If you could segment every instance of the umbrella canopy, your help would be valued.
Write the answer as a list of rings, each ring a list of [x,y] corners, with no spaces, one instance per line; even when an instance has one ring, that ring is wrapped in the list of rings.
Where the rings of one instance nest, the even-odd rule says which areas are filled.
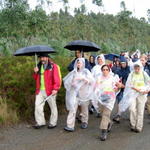
[[[103,56],[105,57],[105,59],[112,61],[113,61],[115,57],[119,58],[121,56],[117,54],[107,54]]]
[[[71,51],[80,50],[84,52],[93,52],[91,51],[95,52],[100,50],[100,47],[94,43],[89,41],[83,40],[74,40],[76,41],[69,42],[64,48],[71,50]]]
[[[37,54],[44,53],[55,53],[54,49],[48,46],[42,45],[35,45],[33,46],[25,47],[18,50],[14,53],[14,56],[32,56],[36,54],[39,55]]]

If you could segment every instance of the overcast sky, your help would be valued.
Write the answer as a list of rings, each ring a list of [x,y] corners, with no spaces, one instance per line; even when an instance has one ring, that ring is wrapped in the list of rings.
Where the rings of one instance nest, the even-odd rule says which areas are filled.
[[[150,9],[150,0],[124,0],[127,9],[133,12],[133,15],[137,17],[138,18],[144,17],[147,18],[147,10]],[[105,13],[114,14],[114,15],[118,13],[121,9],[120,8],[120,2],[123,0],[102,0],[105,8],[101,9],[101,12]],[[47,13],[51,12],[52,10],[55,11],[59,11],[60,8],[63,8],[63,3],[60,2],[60,0],[51,0],[52,2],[52,6],[48,7],[50,8],[45,7]],[[93,10],[96,14],[99,10],[99,9],[96,5],[92,4],[92,0],[83,0],[84,2],[82,3],[86,5],[87,11]],[[69,11],[72,15],[73,14],[74,8],[80,7],[81,4],[80,0],[68,0],[69,2]],[[33,8],[37,5],[36,1],[38,0],[28,0],[31,8]]]

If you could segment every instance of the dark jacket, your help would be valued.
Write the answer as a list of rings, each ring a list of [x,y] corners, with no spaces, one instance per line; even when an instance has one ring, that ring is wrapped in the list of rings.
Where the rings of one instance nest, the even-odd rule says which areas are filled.
[[[72,71],[74,68],[74,64],[77,58],[75,58],[69,65],[67,68],[68,68],[68,71]],[[90,71],[91,71],[91,67],[87,59],[85,59],[85,68],[86,68]]]
[[[127,79],[130,72],[130,68],[128,65],[126,68],[122,68],[118,71],[118,75],[124,85],[126,84]],[[118,102],[119,103],[123,97],[124,88],[122,88],[118,94],[116,98]]]

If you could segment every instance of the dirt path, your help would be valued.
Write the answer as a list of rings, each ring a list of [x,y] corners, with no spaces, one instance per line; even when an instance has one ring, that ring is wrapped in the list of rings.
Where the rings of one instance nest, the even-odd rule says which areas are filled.
[[[109,136],[107,141],[102,143],[99,139],[99,121],[100,119],[95,117],[94,115],[90,115],[90,117],[88,129],[80,129],[80,124],[76,123],[76,131],[72,133],[68,133],[63,130],[63,128],[65,124],[66,119],[66,115],[63,115],[59,117],[58,127],[54,129],[47,129],[46,127],[42,129],[36,130],[34,129],[30,126],[26,124],[21,124],[12,128],[2,129],[0,129],[0,150],[110,150],[150,150],[150,123],[149,125],[150,120],[147,115],[145,115],[144,128],[143,132],[139,134],[140,133],[134,133],[130,131],[129,126],[129,121],[126,117],[122,120],[121,124],[114,124],[112,131]]]

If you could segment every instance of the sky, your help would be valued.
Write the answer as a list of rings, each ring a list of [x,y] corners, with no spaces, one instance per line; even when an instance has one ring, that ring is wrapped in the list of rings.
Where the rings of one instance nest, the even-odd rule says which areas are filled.
[[[81,6],[81,2],[79,1],[83,1],[82,5],[83,4],[85,4],[86,7],[89,12],[92,10],[92,11],[96,13],[100,11],[99,10],[104,13],[112,14],[116,15],[121,10],[120,6],[120,2],[124,0],[103,0],[102,0],[103,2],[104,8],[99,9],[97,5],[92,4],[92,0],[68,0],[69,2],[68,7],[69,5],[69,12],[73,15],[74,10],[75,6],[77,8]],[[126,5],[127,10],[129,10],[133,12],[133,16],[139,18],[143,17],[147,19],[147,10],[150,9],[150,0],[125,0],[124,1]],[[60,8],[63,8],[63,3],[58,0],[50,0],[52,1],[52,5],[48,7],[46,5],[45,8],[46,12],[49,13],[52,11],[59,11]],[[28,0],[28,4],[29,3],[31,8],[34,9],[37,4],[37,0]]]

